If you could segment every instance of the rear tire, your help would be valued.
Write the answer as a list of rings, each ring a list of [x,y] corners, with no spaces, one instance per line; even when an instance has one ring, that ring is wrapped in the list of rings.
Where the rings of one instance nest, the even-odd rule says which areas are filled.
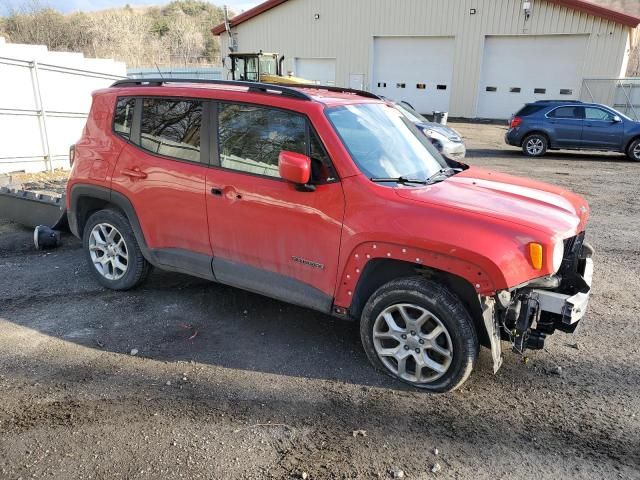
[[[548,148],[548,142],[547,138],[543,135],[539,134],[532,134],[525,137],[522,143],[522,150],[525,155],[531,157],[539,157],[544,156]]]
[[[89,218],[83,230],[83,245],[90,270],[98,282],[105,287],[114,290],[127,290],[135,287],[144,281],[149,274],[152,267],[143,256],[128,220],[119,210],[104,209],[93,213]]]
[[[637,139],[632,142],[631,143],[627,149],[626,153],[628,158],[633,161],[640,162],[640,139]]]
[[[454,390],[462,385],[472,372],[478,354],[479,344],[474,324],[468,312],[459,299],[444,287],[423,277],[410,277],[394,280],[380,287],[369,299],[363,311],[360,326],[361,341],[368,358],[375,368],[415,387],[431,392],[446,392]]]

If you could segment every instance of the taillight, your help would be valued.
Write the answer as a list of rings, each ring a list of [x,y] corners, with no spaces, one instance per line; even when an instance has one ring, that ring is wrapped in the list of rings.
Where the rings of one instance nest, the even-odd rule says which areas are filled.
[[[515,116],[517,117],[513,117],[510,124],[510,128],[515,128],[519,127],[522,123],[522,119],[523,118]]]
[[[70,167],[73,167],[74,162],[75,158],[75,145],[71,145],[69,149],[69,157]]]

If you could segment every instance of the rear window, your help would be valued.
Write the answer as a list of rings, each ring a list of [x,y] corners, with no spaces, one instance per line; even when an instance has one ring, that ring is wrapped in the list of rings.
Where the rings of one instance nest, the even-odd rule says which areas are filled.
[[[536,105],[533,104],[529,105],[525,105],[521,110],[516,113],[516,116],[523,117],[529,116],[534,114],[544,109],[546,107],[543,105]]]

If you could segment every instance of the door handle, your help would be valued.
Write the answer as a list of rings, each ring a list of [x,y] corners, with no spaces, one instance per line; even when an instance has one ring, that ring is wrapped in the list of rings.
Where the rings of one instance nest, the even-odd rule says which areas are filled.
[[[215,188],[211,188],[211,194],[215,195],[216,196],[221,196],[223,195],[223,191],[221,188],[213,187]]]
[[[125,169],[121,170],[121,174],[122,174],[129,177],[133,179],[143,179],[147,178],[147,174],[143,172],[136,168],[132,169]]]

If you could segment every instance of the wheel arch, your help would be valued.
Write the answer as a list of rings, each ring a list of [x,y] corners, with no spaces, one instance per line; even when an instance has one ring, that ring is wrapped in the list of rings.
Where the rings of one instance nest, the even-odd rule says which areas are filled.
[[[477,284],[472,284],[469,280],[455,273],[421,263],[393,258],[383,258],[370,258],[363,267],[357,280],[353,285],[353,290],[349,290],[345,293],[351,300],[348,309],[351,317],[359,319],[368,300],[375,291],[383,285],[394,279],[419,275],[429,278],[443,285],[462,302],[473,320],[480,343],[484,346],[490,347],[490,339],[483,321],[482,310]],[[351,273],[346,273],[339,287],[344,287],[350,284],[352,278]],[[484,282],[484,287],[488,287],[487,279],[478,280]],[[474,266],[474,271],[478,270]]]
[[[528,132],[523,135],[520,143],[520,147],[522,147],[523,146],[525,141],[529,136],[537,134],[545,137],[547,142],[547,146],[548,148],[552,146],[551,137],[549,133],[544,130],[540,128],[535,128]]]
[[[131,226],[139,246],[145,258],[150,261],[150,254],[139,221],[132,204],[126,196],[118,192],[106,188],[93,185],[87,185],[81,184],[72,186],[68,212],[70,229],[75,236],[82,238],[82,233],[88,219],[92,213],[98,210],[110,208],[118,210],[125,215]]]
[[[639,133],[632,137],[631,137],[629,141],[625,144],[624,151],[625,154],[628,154],[628,152],[631,146],[635,141],[640,140],[640,133]]]

